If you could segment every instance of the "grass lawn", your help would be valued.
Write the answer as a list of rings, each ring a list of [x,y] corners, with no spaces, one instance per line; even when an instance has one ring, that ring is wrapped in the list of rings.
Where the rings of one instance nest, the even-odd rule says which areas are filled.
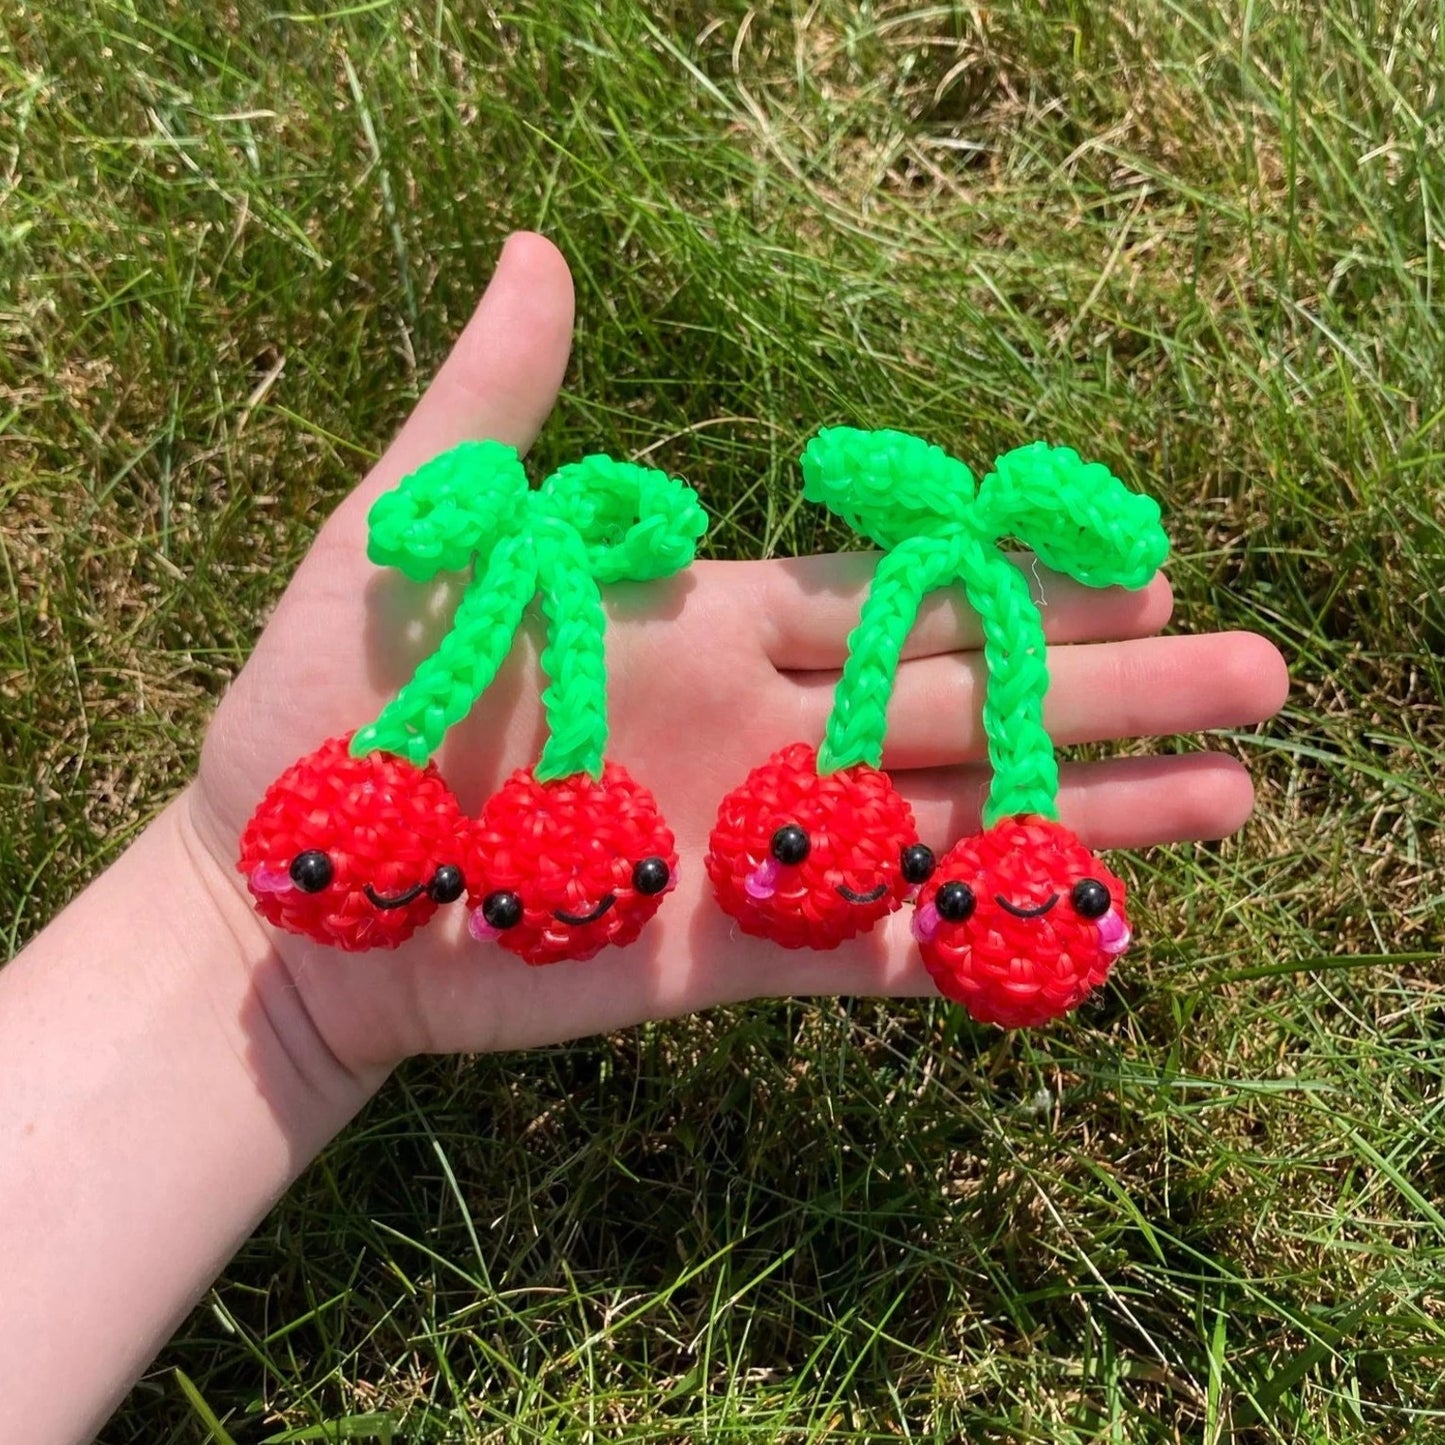
[[[1170,0],[930,5],[533,3],[508,12],[468,0],[191,4],[176,0],[11,0],[0,33],[0,916],[13,951],[187,779],[209,712],[321,519],[397,426],[470,309],[509,228],[543,228],[568,254],[579,282],[579,337],[565,397],[536,449],[543,467],[598,447],[685,472],[711,508],[715,556],[813,552],[842,540],[798,497],[798,450],[820,422],[906,426],[977,462],[1039,435],[1099,458],[1167,503],[1179,628],[1255,627],[1285,649],[1296,686],[1271,727],[1214,739],[1249,762],[1260,813],[1238,840],[1127,857],[1147,941],[1085,1015],[1037,1036],[975,1030],[947,1006],[844,1000],[744,1007],[523,1056],[414,1061],[278,1206],[131,1396],[103,1438],[120,1442],[590,1440],[1433,1441],[1445,1438],[1445,805],[1445,428],[1445,10],[1424,0],[1202,5]]]

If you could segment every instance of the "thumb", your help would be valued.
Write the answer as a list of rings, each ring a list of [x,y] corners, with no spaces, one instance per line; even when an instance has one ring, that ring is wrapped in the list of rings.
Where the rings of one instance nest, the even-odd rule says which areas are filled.
[[[363,483],[338,510],[335,521],[347,533],[364,524],[364,516],[377,496],[431,457],[467,439],[496,439],[524,451],[530,446],[555,403],[569,357],[574,310],[572,281],[565,259],[551,242],[536,233],[518,232],[507,239],[490,282],[477,307],[433,381],[390,446]]]
[[[573,323],[573,289],[567,264],[558,249],[542,235],[520,231],[507,238],[491,281],[476,310],[432,384],[369,479],[381,490],[432,456],[464,440],[490,438],[527,450],[552,408],[568,361]]]

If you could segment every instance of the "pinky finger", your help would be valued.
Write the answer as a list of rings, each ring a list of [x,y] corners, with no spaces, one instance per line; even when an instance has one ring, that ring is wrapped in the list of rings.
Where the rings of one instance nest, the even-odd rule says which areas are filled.
[[[1253,810],[1253,784],[1244,765],[1230,755],[1207,751],[1167,756],[1128,757],[1060,766],[1060,818],[1092,849],[1135,848],[1186,841],[1215,840],[1241,829]],[[896,772],[893,780],[915,808],[922,840],[938,850],[977,830],[990,782],[989,770],[982,766]]]

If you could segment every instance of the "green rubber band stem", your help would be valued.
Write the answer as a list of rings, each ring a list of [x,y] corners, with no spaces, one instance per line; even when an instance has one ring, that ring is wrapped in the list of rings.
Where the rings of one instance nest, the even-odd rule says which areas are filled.
[[[1025,812],[1056,819],[1058,774],[1052,743],[1042,724],[1042,708],[1048,685],[1042,624],[1022,573],[996,549],[990,536],[979,536],[966,524],[937,537],[912,537],[881,557],[859,621],[849,639],[849,656],[837,688],[818,762],[820,775],[861,763],[881,767],[887,713],[902,649],[926,594],[957,582],[981,621],[987,674],[983,719],[994,777],[985,811],[985,826],[1002,817]]]
[[[693,490],[661,470],[596,454],[565,464],[545,480],[530,500],[530,529],[534,537],[547,638],[541,661],[550,683],[543,694],[549,736],[533,775],[542,783],[581,773],[600,779],[609,735],[605,651],[606,622],[598,583],[641,582],[661,579],[689,565],[707,525],[706,513]]]
[[[1101,463],[1085,462],[1073,449],[1035,442],[1001,455],[980,485],[968,526],[976,545],[964,553],[958,577],[983,627],[988,676],[982,717],[994,776],[982,816],[986,827],[1004,817],[1026,813],[1057,819],[1058,769],[1053,745],[1042,721],[1049,680],[1042,618],[1022,573],[994,545],[1012,535],[1029,547],[1048,567],[1090,587],[1120,586],[1134,591],[1147,585],[1167,557],[1168,539],[1160,523],[1160,506],[1151,496],[1131,491]]]
[[[1042,714],[1049,683],[1042,620],[1022,572],[998,549],[998,543],[1015,536],[1051,568],[1090,586],[1145,587],[1165,560],[1169,547],[1155,499],[1129,490],[1103,464],[1086,462],[1073,450],[1036,442],[1001,455],[975,491],[968,467],[906,432],[826,428],[810,441],[802,457],[806,497],[823,505],[885,549],[850,645],[819,757],[819,771],[836,771],[860,761],[880,765],[887,710],[902,647],[926,592],[956,580],[981,621],[987,677],[982,718],[994,777],[984,811],[984,825],[1021,812],[1057,818],[1058,767]]]
[[[533,774],[541,783],[581,773],[601,779],[608,734],[605,650],[605,616],[585,545],[577,530],[544,514],[537,516],[534,525],[537,572],[548,636],[540,661],[549,683],[542,696],[549,736]]]
[[[902,542],[879,559],[858,623],[848,638],[848,657],[837,687],[818,758],[818,773],[827,775],[861,763],[881,767],[889,703],[895,684],[902,648],[915,623],[925,595],[954,581],[960,564],[959,537],[949,536],[914,536]]]
[[[543,698],[550,735],[534,775],[543,782],[583,772],[600,779],[608,736],[603,613],[598,581],[648,581],[666,576],[689,564],[706,529],[706,514],[692,488],[658,470],[596,454],[561,467],[533,493],[514,448],[490,441],[463,443],[423,464],[375,502],[368,517],[370,559],[424,582],[443,572],[475,568],[446,637],[374,722],[356,732],[349,750],[357,756],[384,749],[422,766],[493,681],[512,644],[527,604],[540,589],[548,636],[541,663],[550,681]]]
[[[982,814],[985,828],[1002,818],[1023,813],[1057,820],[1058,769],[1053,744],[1043,725],[1043,707],[1049,684],[1043,624],[1023,574],[998,551],[991,536],[963,535],[956,575],[982,627],[987,674],[982,715],[993,778]]]
[[[483,572],[469,582],[449,632],[436,651],[419,665],[410,680],[372,723],[356,732],[349,749],[357,757],[379,750],[390,751],[422,767],[439,746],[449,728],[463,718],[495,677],[511,647],[525,609],[537,588],[537,569],[530,535],[526,531],[497,543]]]

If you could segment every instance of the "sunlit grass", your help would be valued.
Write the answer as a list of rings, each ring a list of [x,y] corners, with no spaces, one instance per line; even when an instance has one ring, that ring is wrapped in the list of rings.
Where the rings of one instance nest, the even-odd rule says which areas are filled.
[[[1082,1019],[1034,1038],[978,1032],[942,1005],[800,1004],[745,1008],[518,1058],[414,1062],[291,1192],[129,1400],[107,1441],[205,1439],[207,1410],[235,1440],[765,1439],[1429,1441],[1443,1430],[1442,824],[1444,602],[1441,13],[1427,4],[1203,7],[1153,0],[1040,7],[548,4],[505,13],[477,4],[210,7],[62,0],[12,9],[0,52],[0,897],[10,946],[32,934],[187,778],[209,710],[322,517],[405,414],[474,302],[507,230],[539,226],[566,251],[578,280],[580,329],[566,396],[536,449],[542,467],[598,446],[683,471],[711,508],[718,556],[803,553],[846,540],[798,500],[796,455],[819,423],[892,424],[929,434],[975,464],[1039,434],[1098,457],[1163,498],[1176,547],[1177,626],[1258,628],[1289,655],[1296,688],[1277,724],[1215,742],[1242,753],[1259,783],[1260,815],[1240,840],[1131,858],[1151,941]]]

